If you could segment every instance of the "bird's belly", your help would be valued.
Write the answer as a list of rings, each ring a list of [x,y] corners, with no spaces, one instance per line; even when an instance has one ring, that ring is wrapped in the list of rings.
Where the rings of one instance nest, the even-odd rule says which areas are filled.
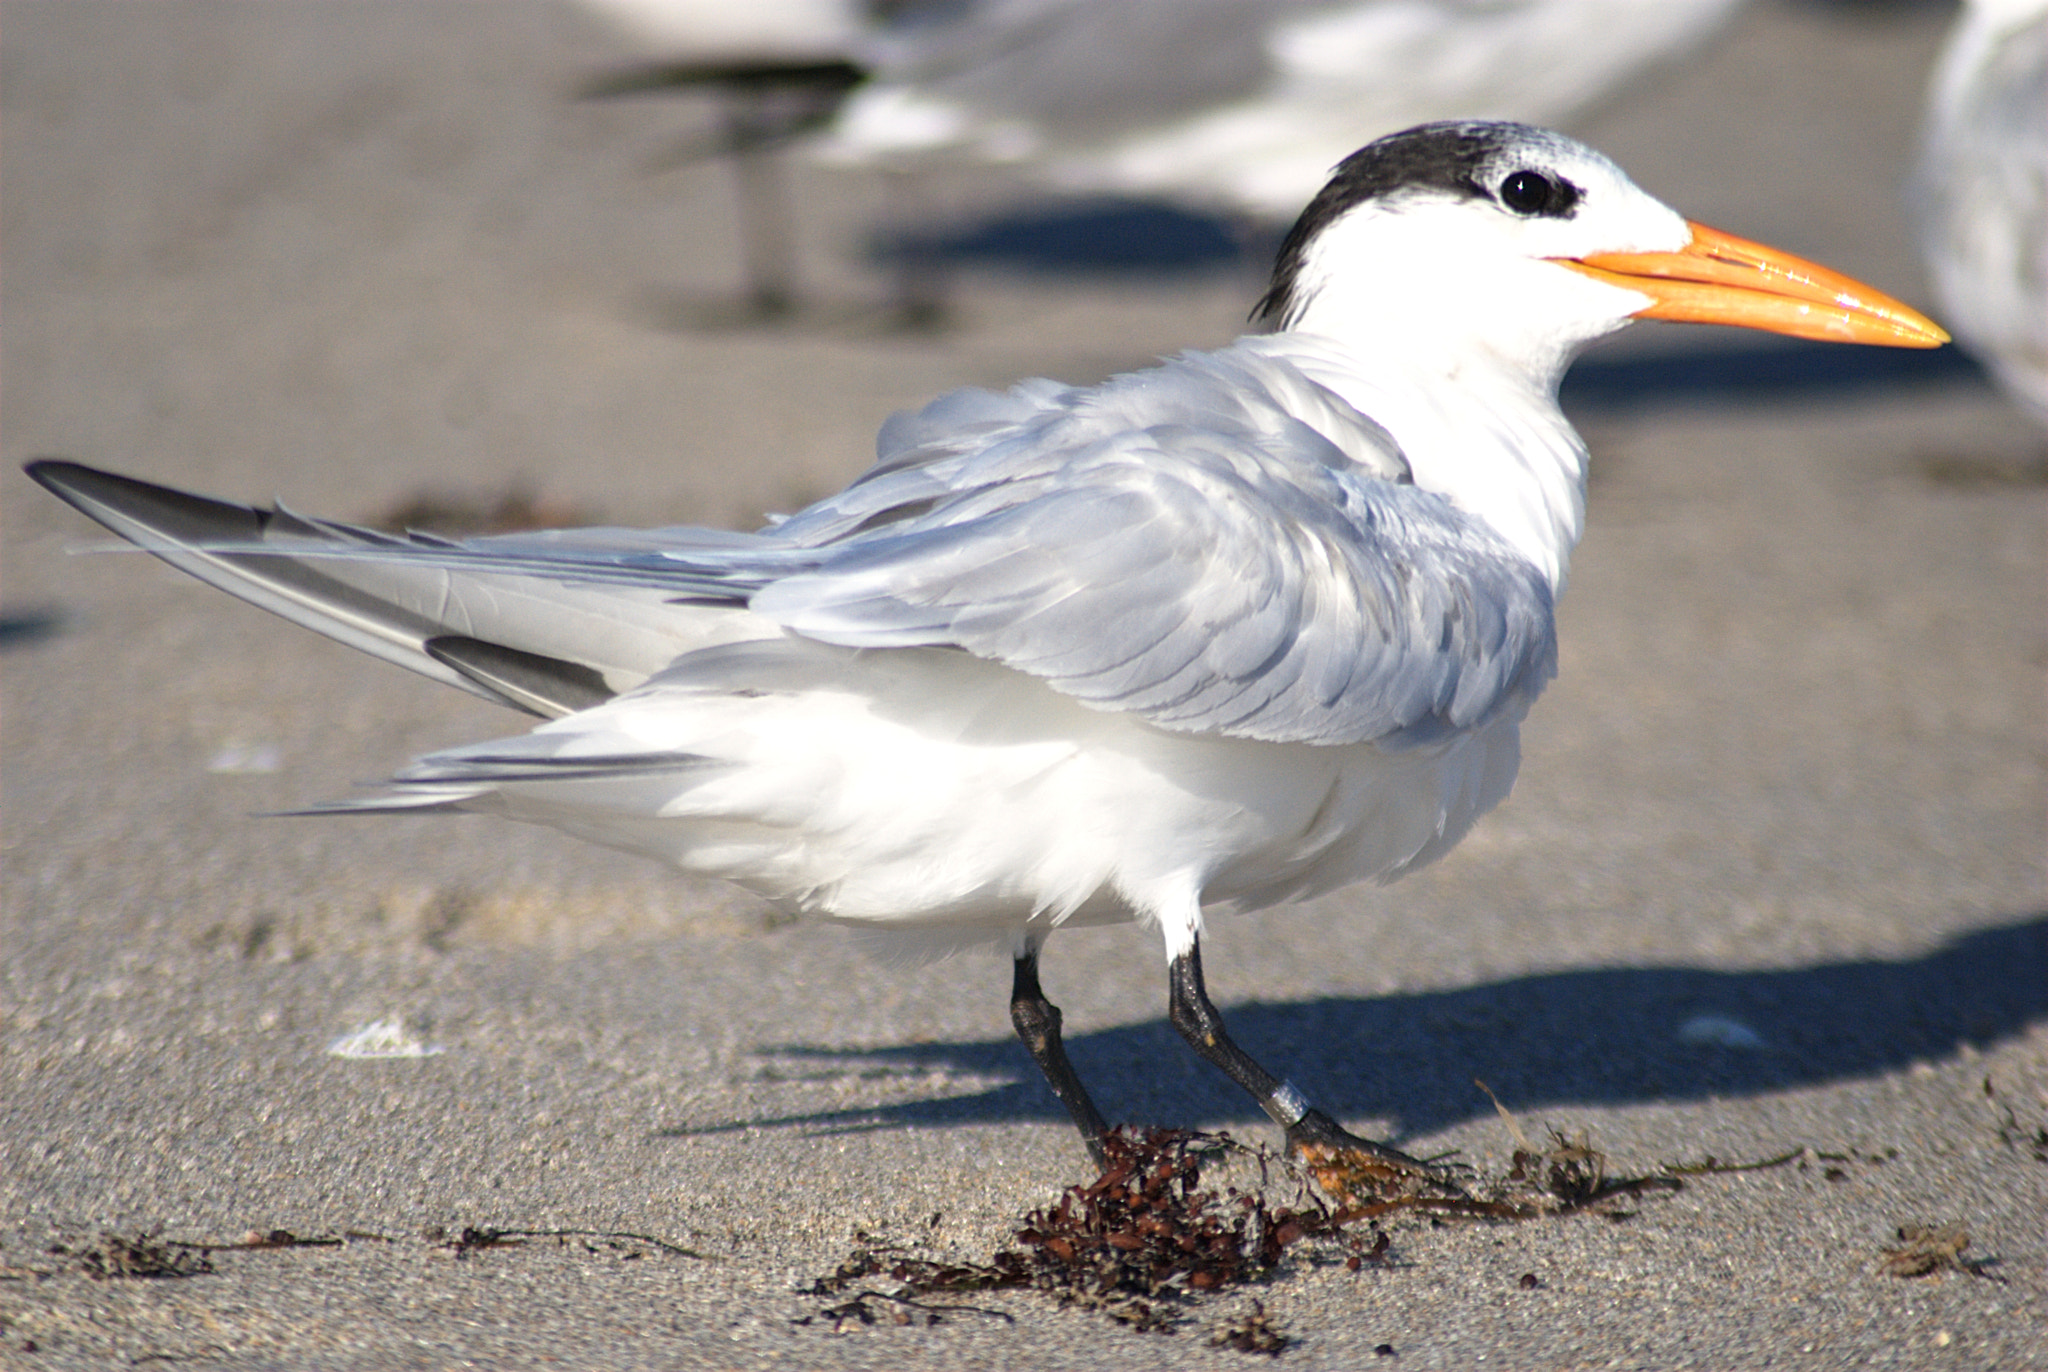
[[[1389,879],[1450,847],[1476,817],[1504,796],[1515,770],[1516,724],[1510,718],[1427,751],[1274,743],[1165,731],[1128,716],[1089,709],[1028,677],[955,653],[894,651],[847,661],[831,686],[744,692],[651,688],[536,730],[581,753],[686,752],[705,761],[679,774],[504,786],[482,806],[731,881],[805,914],[869,926],[918,926],[955,941],[1002,937],[1029,926],[1145,918],[1177,899],[1251,909],[1367,878]]]

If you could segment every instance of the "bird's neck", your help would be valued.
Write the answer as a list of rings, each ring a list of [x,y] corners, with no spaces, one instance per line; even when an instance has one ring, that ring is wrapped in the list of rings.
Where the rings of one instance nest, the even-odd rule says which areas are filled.
[[[1398,344],[1364,341],[1298,330],[1264,337],[1259,342],[1384,426],[1400,445],[1418,487],[1441,494],[1491,526],[1547,577],[1556,593],[1563,591],[1569,556],[1583,529],[1587,450],[1556,404],[1555,388],[1569,357],[1535,367],[1464,348],[1430,346],[1428,339],[1402,338]]]

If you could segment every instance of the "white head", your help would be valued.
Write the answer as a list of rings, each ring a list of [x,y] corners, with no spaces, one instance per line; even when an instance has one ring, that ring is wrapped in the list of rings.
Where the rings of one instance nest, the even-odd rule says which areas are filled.
[[[1380,139],[1346,159],[1289,233],[1257,315],[1282,330],[1302,330],[1348,340],[1385,339],[1404,349],[1456,358],[1485,353],[1540,383],[1553,385],[1581,346],[1640,317],[1685,318],[1855,341],[1934,346],[1947,336],[1905,307],[1811,263],[1695,225],[1639,188],[1607,157],[1561,134],[1509,122],[1429,124]]]

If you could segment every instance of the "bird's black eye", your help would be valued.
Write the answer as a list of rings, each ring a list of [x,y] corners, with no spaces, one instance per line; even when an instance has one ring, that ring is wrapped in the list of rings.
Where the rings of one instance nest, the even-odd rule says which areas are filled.
[[[1499,196],[1502,203],[1513,212],[1523,215],[1536,215],[1552,208],[1558,199],[1558,187],[1552,180],[1537,172],[1522,170],[1508,175],[1500,185]]]

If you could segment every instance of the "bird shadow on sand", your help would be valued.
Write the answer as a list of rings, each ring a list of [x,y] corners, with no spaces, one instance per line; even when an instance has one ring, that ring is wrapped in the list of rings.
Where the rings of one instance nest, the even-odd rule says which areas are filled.
[[[1853,399],[1877,392],[1988,388],[1991,382],[1981,367],[1960,348],[1923,349],[1855,347],[1760,335],[1731,341],[1706,335],[1706,325],[1697,330],[1661,330],[1663,337],[1638,348],[1597,350],[1571,367],[1560,389],[1560,404],[1574,420],[1622,416],[1677,407],[1712,406],[1738,400],[1745,404]]]
[[[1462,989],[1224,1007],[1237,1041],[1341,1119],[1366,1123],[1394,1141],[1434,1134],[1494,1109],[1472,1083],[1478,1077],[1518,1111],[1564,1106],[1618,1106],[1756,1094],[1873,1076],[2007,1039],[2048,1018],[2048,912],[1963,935],[1918,958],[1732,972],[1680,967],[1613,967],[1541,973]],[[886,1093],[891,1082],[945,1092],[873,1107],[826,1109],[659,1131],[666,1138],[785,1126],[822,1133],[1063,1119],[1067,1117],[1013,1038],[844,1049],[794,1043],[763,1047],[762,1079],[837,1092],[851,1081],[864,1095]],[[1175,1125],[1254,1125],[1262,1119],[1249,1101],[1190,1051],[1163,1018],[1068,1036],[1074,1064],[1110,1120]]]
[[[869,260],[886,267],[925,263],[951,270],[982,270],[1023,277],[1125,277],[1147,279],[1245,271],[1250,260],[1269,262],[1280,243],[1277,235],[1252,233],[1223,218],[1148,200],[1104,196],[1033,201],[970,220],[879,235],[869,244]]]

